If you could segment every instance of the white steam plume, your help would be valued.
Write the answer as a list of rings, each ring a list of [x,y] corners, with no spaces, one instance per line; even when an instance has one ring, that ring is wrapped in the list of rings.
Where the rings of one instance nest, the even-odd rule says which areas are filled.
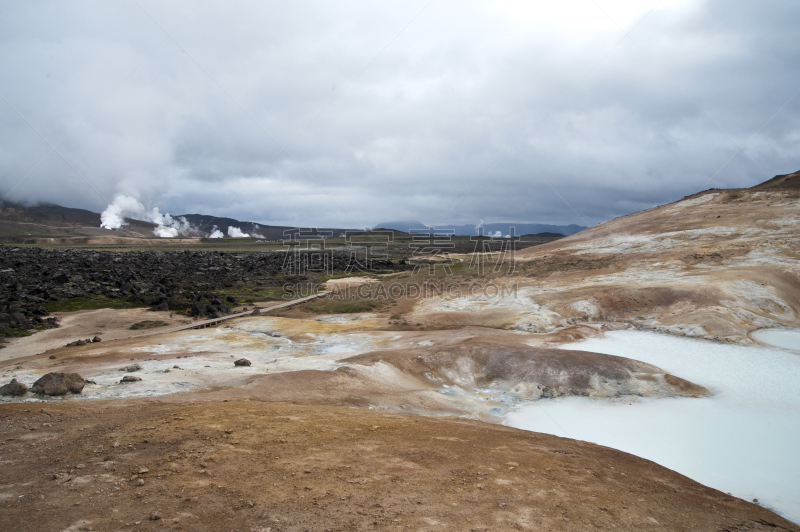
[[[214,225],[211,233],[208,238],[223,238],[224,234],[218,229],[216,225]]]
[[[178,236],[178,230],[172,227],[158,226],[153,231],[156,235],[162,238],[169,238]]]
[[[190,224],[184,217],[175,219],[168,212],[162,215],[156,206],[149,212],[145,212],[145,208],[136,198],[118,193],[112,202],[101,214],[101,227],[109,229],[117,229],[126,223],[124,219],[127,217],[140,219],[140,217],[157,225],[153,232],[158,236],[164,238],[176,237],[180,235],[199,235],[198,229]]]
[[[237,238],[249,237],[251,235],[249,235],[241,230],[240,228],[232,226],[228,226],[227,232],[230,237]]]
[[[101,214],[101,227],[108,229],[117,229],[126,223],[124,219],[127,215],[141,214],[144,210],[144,206],[135,198],[121,194],[117,194],[113,200]]]
[[[484,222],[483,220],[480,220],[478,224],[474,227],[476,234],[480,235],[483,228]]]
[[[179,235],[192,236],[199,235],[199,230],[195,227],[184,217],[174,218],[168,213],[162,215],[157,207],[154,207],[152,211],[148,214],[149,221],[155,223],[159,226],[153,230],[158,237],[175,237]]]

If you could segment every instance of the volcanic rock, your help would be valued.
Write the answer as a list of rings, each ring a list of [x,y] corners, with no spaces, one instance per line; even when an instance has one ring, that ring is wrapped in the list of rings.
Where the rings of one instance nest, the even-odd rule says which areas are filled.
[[[26,394],[28,390],[27,386],[23,383],[18,382],[16,379],[12,379],[10,383],[0,387],[0,395],[22,396]]]
[[[85,384],[81,376],[76,373],[48,373],[36,381],[31,388],[32,393],[54,396],[66,395],[69,392],[77,394],[83,390]]]
[[[138,382],[143,380],[139,377],[128,375],[124,375],[120,382],[121,383],[125,383]]]
[[[92,342],[93,341],[89,339],[83,340],[79,339],[79,340],[66,344],[66,347],[81,346],[85,345]]]
[[[277,284],[279,272],[298,271],[309,261],[309,255],[317,251],[250,253],[224,253],[213,251],[180,251],[155,253],[151,251],[112,252],[76,249],[68,250],[52,250],[40,248],[14,248],[0,245],[0,270],[12,272],[16,282],[0,284],[0,338],[18,336],[29,330],[38,330],[59,327],[58,317],[49,317],[45,301],[61,301],[93,294],[137,304],[144,304],[163,309],[187,308],[188,315],[199,317],[217,313],[225,316],[231,309],[213,292],[228,286],[251,283],[253,274],[260,278],[258,283]],[[331,252],[331,266],[334,271],[347,271],[362,264],[348,252]],[[373,260],[369,263],[374,270],[394,269],[399,265],[389,260]],[[301,276],[292,276],[279,281],[299,282],[307,279]]]
[[[242,359],[239,359],[234,362],[235,366],[251,366],[251,361],[245,358],[240,358]]]

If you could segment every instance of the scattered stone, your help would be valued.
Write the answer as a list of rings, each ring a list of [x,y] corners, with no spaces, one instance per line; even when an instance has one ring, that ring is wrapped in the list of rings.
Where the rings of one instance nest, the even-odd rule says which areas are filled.
[[[243,359],[239,359],[234,362],[235,366],[251,366],[251,362],[247,359],[245,358],[241,358]]]
[[[253,310],[251,313],[252,316],[256,316],[261,314],[260,309],[256,308],[258,309]]]
[[[139,486],[143,486],[145,483],[144,479],[140,478],[138,480],[137,478],[136,485]]]
[[[145,474],[149,472],[149,469],[145,467],[141,467],[138,471],[139,474]]]
[[[0,395],[22,396],[26,394],[28,390],[28,386],[23,383],[18,382],[16,379],[12,379],[9,384],[0,387]]]
[[[130,326],[130,330],[135,330],[148,329],[155,328],[168,325],[169,324],[163,321],[151,320],[146,320],[144,321],[138,322]]]
[[[103,447],[101,444],[94,449],[94,453],[101,453],[103,451]]]
[[[119,369],[119,371],[129,373],[139,371],[143,368],[138,364],[132,364],[134,365],[127,366]]]
[[[69,392],[77,394],[81,393],[85,385],[82,377],[76,373],[48,373],[35,382],[31,388],[32,393],[54,396],[66,395]]]
[[[56,356],[55,355],[51,355],[47,358],[51,360],[53,359],[56,359]]]
[[[177,365],[174,365],[173,368],[174,369],[182,370],[182,368]]]
[[[157,511],[153,511],[150,515],[149,519],[155,521],[160,520],[162,517],[161,512]]]
[[[81,346],[91,343],[92,343],[92,340],[90,339],[83,340],[79,339],[79,340],[66,344],[66,347]]]
[[[101,342],[102,339],[98,336],[96,335],[92,340],[93,343]]]
[[[96,381],[89,379],[84,379],[84,383],[87,384],[97,385]]]
[[[126,375],[121,379],[120,383],[125,383],[138,382],[143,380],[139,377],[128,375]]]

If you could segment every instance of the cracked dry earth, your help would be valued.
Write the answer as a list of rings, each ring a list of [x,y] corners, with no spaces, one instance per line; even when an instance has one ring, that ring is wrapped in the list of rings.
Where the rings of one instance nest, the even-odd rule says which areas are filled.
[[[796,526],[760,506],[725,495],[649,461],[593,444],[462,419],[399,415],[354,408],[240,401],[207,401],[202,394],[187,394],[160,401],[149,399],[49,404],[9,404],[3,406],[0,487],[0,530],[226,530],[261,531],[348,530],[705,530],[711,531],[800,530]]]

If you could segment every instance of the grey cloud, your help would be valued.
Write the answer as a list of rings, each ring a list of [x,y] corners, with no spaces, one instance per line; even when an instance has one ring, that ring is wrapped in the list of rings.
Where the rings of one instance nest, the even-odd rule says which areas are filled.
[[[418,219],[427,223],[527,222],[592,223],[675,199],[704,187],[747,186],[800,167],[796,146],[800,127],[800,97],[793,100],[764,125],[800,87],[800,45],[795,37],[800,11],[794,2],[696,2],[654,11],[614,48],[624,34],[619,29],[582,36],[545,25],[525,27],[483,3],[437,0],[412,21],[427,3],[352,2],[226,3],[207,0],[181,22],[198,3],[142,3],[143,8],[168,32],[178,25],[171,42],[137,5],[95,2],[3,4],[0,29],[0,94],[53,145],[89,115],[59,148],[68,165],[54,152],[10,195],[10,199],[57,202],[100,211],[116,192],[135,194],[145,205],[174,213],[202,212],[268,223],[350,227],[394,219]],[[51,150],[5,101],[0,103],[0,191],[7,192]]]

